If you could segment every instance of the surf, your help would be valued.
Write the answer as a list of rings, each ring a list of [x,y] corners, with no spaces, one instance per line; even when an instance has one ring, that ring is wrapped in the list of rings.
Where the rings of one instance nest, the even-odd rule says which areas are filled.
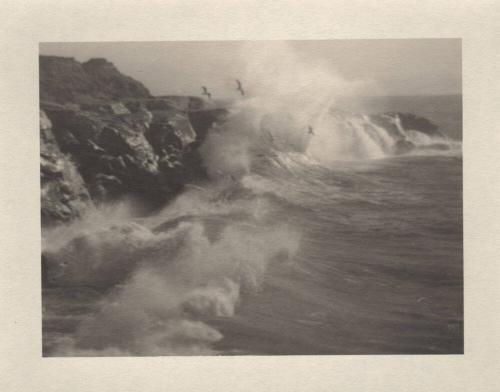
[[[231,103],[224,120],[213,124],[198,151],[207,178],[185,185],[183,192],[165,206],[147,215],[137,214],[130,202],[117,202],[97,206],[76,222],[43,231],[42,262],[44,269],[44,356],[196,355],[239,354],[414,352],[444,352],[460,338],[457,332],[450,338],[443,326],[459,331],[460,313],[453,304],[460,290],[460,233],[456,230],[459,207],[461,146],[423,118],[403,112],[354,113],[337,108],[338,96],[356,89],[320,64],[305,64],[279,43],[270,58],[250,45],[243,48],[248,62],[244,97]],[[435,292],[434,309],[441,307],[448,323],[437,323],[432,308],[422,310],[421,290],[429,286],[446,288]],[[420,314],[422,326],[433,329],[434,344],[430,345],[417,333],[399,328],[411,322],[412,314]],[[394,294],[391,288],[403,285],[403,294]],[[403,335],[397,344],[390,342],[397,332]],[[416,281],[404,287],[412,273]],[[412,310],[401,315],[401,308]]]

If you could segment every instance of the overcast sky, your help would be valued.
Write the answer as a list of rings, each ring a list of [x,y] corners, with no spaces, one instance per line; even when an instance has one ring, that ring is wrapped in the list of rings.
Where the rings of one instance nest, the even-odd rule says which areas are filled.
[[[365,88],[361,91],[365,95],[402,95],[461,94],[461,41],[457,39],[430,39],[398,40],[333,40],[311,41],[288,41],[279,45],[289,48],[297,62],[313,67],[318,64],[347,81],[363,81]],[[200,85],[206,85],[219,96],[230,97],[237,93],[234,89],[234,79],[239,78],[245,83],[245,77],[248,73],[248,43],[241,41],[201,42],[138,42],[116,43],[45,43],[40,45],[40,54],[72,57],[82,62],[94,57],[103,57],[114,63],[121,72],[143,82],[154,95],[171,94],[200,94]],[[267,41],[255,41],[250,44],[259,49],[267,58],[263,65],[273,63],[273,55],[278,65],[283,53],[275,49],[275,43]]]

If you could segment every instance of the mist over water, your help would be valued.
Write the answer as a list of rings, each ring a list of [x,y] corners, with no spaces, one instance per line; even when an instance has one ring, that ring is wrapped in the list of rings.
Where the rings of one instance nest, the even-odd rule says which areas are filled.
[[[339,97],[355,93],[371,83],[345,82],[321,63],[304,63],[283,43],[273,43],[268,47],[247,45],[242,53],[248,61],[248,71],[242,78],[247,95],[234,103],[226,121],[213,127],[199,151],[211,181],[187,186],[186,190],[160,212],[140,218],[126,202],[100,207],[77,223],[43,232],[44,262],[50,267],[43,295],[44,317],[44,355],[65,356],[257,354],[439,353],[459,352],[463,349],[461,191],[461,148],[446,135],[437,139],[417,131],[403,129],[396,114],[389,117],[390,129],[373,122],[369,116],[340,113],[335,109]],[[422,147],[446,143],[446,150],[418,150],[398,157],[393,154],[394,145],[401,139]]]

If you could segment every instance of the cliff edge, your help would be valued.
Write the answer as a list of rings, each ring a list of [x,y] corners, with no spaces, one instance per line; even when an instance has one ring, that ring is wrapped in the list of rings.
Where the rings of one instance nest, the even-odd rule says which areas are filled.
[[[153,97],[141,83],[120,73],[113,64],[104,59],[92,59],[82,64],[71,58],[40,56],[40,121],[42,208],[42,225],[46,226],[69,221],[82,215],[89,208],[100,203],[119,199],[126,196],[133,196],[153,208],[161,205],[177,194],[188,181],[206,176],[196,149],[214,122],[224,116],[225,110],[205,110],[203,99],[196,97]]]

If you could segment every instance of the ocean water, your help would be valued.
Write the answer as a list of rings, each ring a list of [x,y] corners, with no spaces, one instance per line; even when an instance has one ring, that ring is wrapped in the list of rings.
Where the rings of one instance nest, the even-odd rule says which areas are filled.
[[[77,223],[43,232],[43,259],[48,271],[43,289],[43,344],[45,356],[364,354],[440,354],[463,353],[463,279],[461,110],[454,97],[433,104],[434,120],[447,137],[433,141],[411,130],[401,130],[403,138],[414,141],[418,148],[406,154],[392,155],[390,147],[396,140],[393,134],[371,122],[368,117],[338,117],[327,106],[313,115],[263,111],[263,102],[245,102],[234,108],[226,122],[212,130],[200,151],[211,180],[186,186],[186,190],[162,210],[148,216],[135,216],[131,205],[125,202],[101,207]],[[405,101],[405,111],[421,114],[424,98]],[[379,98],[385,110],[403,110],[392,102],[396,98]],[[306,132],[311,123],[314,134]]]
[[[348,97],[338,99],[337,106],[345,110],[364,113],[380,113],[392,111],[399,112],[409,112],[427,118],[439,126],[440,130],[453,139],[458,140],[462,140],[462,95],[434,95],[430,96],[377,96],[357,98],[353,99]]]

